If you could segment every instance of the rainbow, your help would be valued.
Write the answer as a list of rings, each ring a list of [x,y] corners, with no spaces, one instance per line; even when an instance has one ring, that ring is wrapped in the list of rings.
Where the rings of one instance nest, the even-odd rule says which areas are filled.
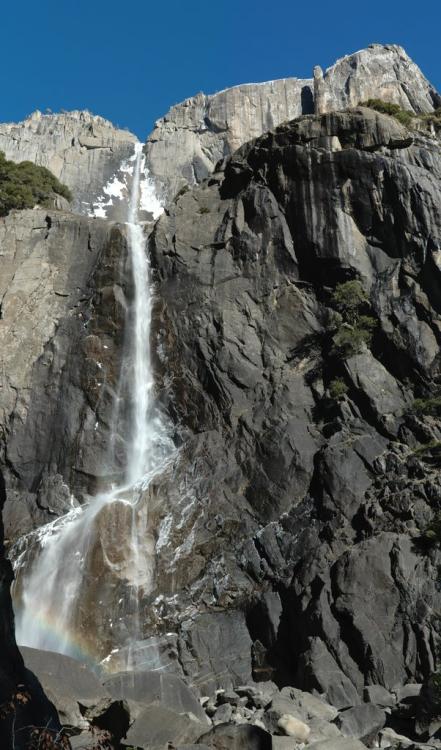
[[[56,616],[48,610],[36,612],[34,616],[34,629],[32,642],[24,642],[18,643],[18,646],[28,647],[50,652],[59,653],[71,657],[95,669],[100,661],[98,655],[93,650],[89,641],[78,632],[71,630],[61,629],[60,624]],[[20,618],[19,612],[16,619]]]

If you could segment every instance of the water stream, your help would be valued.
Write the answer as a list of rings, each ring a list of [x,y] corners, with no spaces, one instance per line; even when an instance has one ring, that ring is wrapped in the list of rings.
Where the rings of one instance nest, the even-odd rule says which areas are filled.
[[[103,638],[96,621],[106,621],[116,643],[126,646],[140,637],[139,599],[151,589],[154,570],[154,539],[149,520],[148,488],[152,478],[164,469],[173,452],[173,446],[165,424],[155,404],[150,342],[152,295],[145,236],[138,218],[145,169],[142,147],[138,142],[130,164],[124,169],[131,175],[131,186],[127,206],[127,239],[133,282],[133,300],[127,316],[128,352],[121,376],[124,380],[123,397],[115,399],[114,425],[120,422],[120,409],[128,414],[127,457],[124,478],[119,485],[90,499],[87,504],[80,506],[73,500],[71,512],[34,531],[19,548],[14,560],[17,578],[15,607],[18,644],[56,651],[92,661],[101,653],[95,642]]]

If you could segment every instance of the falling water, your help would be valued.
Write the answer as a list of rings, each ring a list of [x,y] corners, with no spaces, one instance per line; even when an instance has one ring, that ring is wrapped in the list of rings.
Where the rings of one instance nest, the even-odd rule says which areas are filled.
[[[17,639],[20,644],[61,652],[84,658],[90,656],[94,649],[94,618],[102,617],[101,609],[108,607],[107,617],[111,618],[116,610],[120,613],[119,638],[115,636],[116,641],[129,643],[139,637],[139,598],[152,587],[154,547],[153,535],[149,526],[148,487],[150,480],[164,468],[172,453],[172,444],[163,420],[155,407],[150,344],[152,297],[145,237],[138,216],[144,170],[142,147],[138,142],[132,161],[132,181],[127,214],[127,236],[133,280],[133,304],[128,316],[129,359],[124,369],[126,399],[116,399],[114,423],[119,424],[121,410],[130,411],[127,459],[124,479],[120,485],[93,497],[87,505],[73,507],[70,512],[34,532],[25,541],[22,552],[15,555],[15,566],[17,573]],[[112,582],[106,586],[105,573],[111,570]]]

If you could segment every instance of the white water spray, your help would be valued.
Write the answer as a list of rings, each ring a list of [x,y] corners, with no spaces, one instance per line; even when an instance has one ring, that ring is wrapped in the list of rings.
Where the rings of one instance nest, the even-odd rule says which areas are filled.
[[[119,614],[117,627],[122,635],[114,640],[129,642],[139,637],[139,597],[151,588],[153,573],[154,541],[149,525],[149,510],[146,490],[152,478],[163,470],[174,449],[163,421],[155,406],[150,344],[152,297],[145,237],[138,219],[139,202],[153,213],[157,213],[158,203],[149,186],[141,183],[145,168],[142,146],[138,142],[132,161],[132,180],[127,218],[127,234],[133,282],[133,301],[128,316],[129,360],[124,369],[126,400],[118,399],[117,412],[122,408],[129,412],[129,426],[127,462],[123,484],[108,492],[95,496],[88,505],[75,507],[66,515],[32,533],[16,548],[15,563],[17,578],[17,640],[20,644],[67,653],[82,658],[92,657],[94,638],[100,637],[93,629],[101,607],[108,607],[107,617]],[[122,598],[115,602],[116,581],[121,581]],[[112,582],[106,587],[105,574],[111,570]],[[120,415],[116,413],[114,423],[118,424]],[[115,624],[109,620],[109,628]]]

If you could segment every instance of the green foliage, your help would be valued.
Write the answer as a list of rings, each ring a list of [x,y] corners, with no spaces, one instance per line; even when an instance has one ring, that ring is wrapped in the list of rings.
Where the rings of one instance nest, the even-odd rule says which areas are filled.
[[[333,353],[342,358],[346,358],[360,352],[365,344],[369,346],[376,323],[374,318],[362,313],[362,309],[368,304],[368,298],[359,281],[352,280],[337,285],[332,295],[331,301],[336,310],[332,319],[332,325],[335,331],[333,338]]]
[[[208,214],[210,213],[210,209],[208,207],[204,206],[202,206],[201,208],[200,206],[199,213],[202,214]]]
[[[361,103],[361,106],[368,107],[382,113],[393,117],[406,127],[410,127],[415,116],[414,113],[407,110],[403,110],[399,105],[374,98]]]
[[[29,161],[25,161],[18,164],[5,159],[4,153],[0,151],[0,216],[5,216],[13,209],[33,208],[37,204],[46,207],[51,205],[55,196],[60,195],[68,200],[72,199],[70,190],[57,179],[48,169],[36,165]]]
[[[367,296],[359,281],[355,280],[351,280],[337,285],[332,296],[332,301],[333,305],[341,314],[346,322],[352,323],[357,321],[360,307],[368,301]]]
[[[341,358],[345,359],[362,351],[364,345],[369,346],[372,338],[372,327],[376,324],[375,320],[371,318],[372,324],[370,323],[369,328],[365,328],[360,325],[356,325],[352,326],[345,324],[341,327],[333,337],[334,353]]]
[[[419,416],[426,416],[441,417],[441,397],[435,397],[431,398],[422,399],[416,399],[413,404],[411,408],[411,412]]]
[[[329,393],[331,398],[337,401],[341,399],[347,394],[348,388],[346,384],[342,378],[338,377],[330,382],[328,387]]]

